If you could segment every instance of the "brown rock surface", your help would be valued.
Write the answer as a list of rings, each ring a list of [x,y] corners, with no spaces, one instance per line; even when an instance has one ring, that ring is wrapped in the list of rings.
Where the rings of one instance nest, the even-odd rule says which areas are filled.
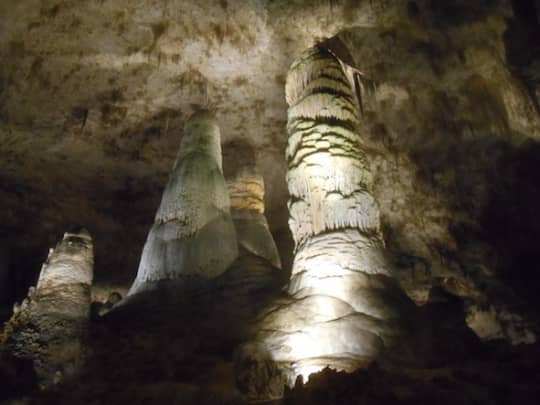
[[[286,271],[291,269],[293,242],[287,225],[285,77],[288,67],[301,52],[319,41],[346,63],[359,105],[361,132],[366,148],[366,161],[373,176],[373,196],[379,207],[381,230],[402,288],[418,305],[428,302],[434,286],[461,298],[466,321],[485,340],[501,338],[513,343],[531,343],[538,334],[539,283],[538,278],[540,217],[537,213],[540,200],[540,117],[540,6],[537,0],[357,0],[220,0],[213,1],[49,0],[0,1],[0,240],[10,259],[2,301],[10,303],[4,314],[35,284],[48,250],[65,230],[80,223],[89,228],[95,243],[95,296],[104,302],[110,291],[126,292],[135,275],[145,237],[150,227],[188,117],[199,107],[215,107],[222,134],[225,177],[253,164],[265,181],[265,214]],[[493,388],[500,403],[520,402],[522,390],[537,386],[534,367],[524,360],[533,345],[497,350],[508,365],[501,377],[495,376],[500,358],[470,364],[457,384],[442,377],[436,384],[460,391],[465,381]],[[391,397],[408,402],[407,389]],[[145,354],[138,354],[132,364],[144,363]],[[126,392],[125,400],[137,400],[136,393]],[[489,403],[492,398],[480,397],[473,400]],[[154,385],[147,390],[157,392],[161,389]]]

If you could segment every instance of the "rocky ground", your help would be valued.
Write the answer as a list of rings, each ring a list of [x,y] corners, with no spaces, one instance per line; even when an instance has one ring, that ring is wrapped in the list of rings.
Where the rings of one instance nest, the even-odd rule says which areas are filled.
[[[280,281],[264,270],[267,265],[259,261],[258,271],[250,276],[251,282],[246,284],[245,273],[234,269],[212,287],[193,288],[181,298],[174,294],[149,295],[142,299],[130,302],[105,316],[92,321],[85,343],[87,361],[79,374],[41,392],[32,366],[28,362],[3,355],[0,365],[3,404],[90,404],[105,403],[124,404],[170,403],[179,404],[250,404],[241,388],[247,384],[264,394],[263,379],[276,372],[271,362],[260,359],[256,365],[238,361],[237,346],[250,337],[249,320],[269,302],[278,298]],[[432,290],[428,304],[419,309],[417,322],[401,344],[385,357],[373,362],[365,369],[349,374],[326,369],[310,376],[305,386],[299,378],[293,387],[286,387],[283,399],[264,403],[285,404],[387,404],[438,403],[489,404],[536,403],[540,382],[540,349],[537,344],[513,346],[501,340],[483,344],[465,324],[463,305],[458,297]],[[248,380],[239,380],[239,367],[257,369]],[[276,378],[274,384],[284,384]]]

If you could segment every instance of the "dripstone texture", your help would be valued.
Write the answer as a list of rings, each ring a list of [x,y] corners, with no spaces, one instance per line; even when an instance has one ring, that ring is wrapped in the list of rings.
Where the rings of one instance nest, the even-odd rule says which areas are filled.
[[[55,249],[51,249],[48,257],[41,270],[39,279],[36,287],[31,287],[27,297],[20,305],[15,304],[13,315],[5,326],[2,338],[3,349],[16,358],[27,359],[31,361],[41,387],[51,387],[75,376],[84,362],[86,351],[86,337],[89,324],[91,299],[91,287],[93,276],[93,246],[91,237],[86,230],[75,233],[66,233]]]
[[[454,326],[464,319],[489,348],[508,341],[523,351],[524,367],[511,368],[514,356],[504,349],[494,362],[489,352],[473,351],[467,355],[488,357],[485,367],[472,360],[475,373],[455,367],[459,375],[437,378],[448,371],[426,372],[445,394],[456,379],[477,384],[490,374],[489,386],[494,403],[526,403],[520,387],[536,387],[533,355],[527,355],[538,334],[538,276],[540,224],[537,208],[540,201],[540,118],[540,29],[538,0],[357,0],[241,0],[209,1],[49,0],[0,1],[0,239],[10,254],[5,314],[35,284],[49,248],[64,231],[79,223],[87,224],[95,242],[95,278],[92,294],[103,302],[112,290],[125,294],[134,279],[141,254],[175,158],[184,125],[193,112],[205,107],[215,109],[222,136],[224,172],[253,164],[265,181],[264,212],[287,274],[291,271],[294,241],[288,228],[286,136],[287,106],[284,88],[288,68],[303,50],[318,44],[342,60],[354,88],[365,160],[372,177],[372,197],[378,203],[380,228],[395,277],[408,296],[427,311],[434,290],[454,296],[461,311],[451,311],[446,332],[426,338],[417,348],[431,347],[440,336],[449,336],[457,347],[465,340],[456,337]],[[113,368],[108,350],[96,366],[92,385],[78,382],[80,398],[69,398],[75,391],[64,390],[66,403],[106,401],[104,386],[117,393],[129,403],[149,403],[141,392],[164,403],[180,396],[183,388],[170,382],[176,361],[164,361],[152,351],[155,373],[144,374],[147,351],[122,353],[123,344],[113,339],[125,330],[118,328],[102,341],[118,349]],[[253,349],[259,362],[258,373],[278,383],[282,380],[266,353]],[[274,268],[256,261],[261,273],[243,274],[256,286],[260,277],[275,277]],[[124,355],[130,357],[138,376],[126,375],[117,385],[110,376],[123,373]],[[241,144],[251,149],[249,164],[238,158]],[[506,362],[508,374],[498,372],[498,363]],[[395,401],[410,401],[402,390]],[[134,335],[130,348],[140,348]],[[166,345],[151,341],[152,349]],[[163,377],[158,384],[151,375]],[[61,403],[51,394],[51,403]],[[250,364],[247,357],[238,364]]]
[[[287,149],[290,222],[291,231],[296,242],[295,257],[288,292],[291,296],[289,303],[280,303],[270,311],[260,326],[259,341],[274,361],[282,365],[291,385],[299,375],[307,379],[310,374],[329,366],[338,370],[352,371],[378,357],[391,346],[401,332],[402,324],[414,307],[393,278],[391,264],[385,255],[383,242],[379,232],[379,213],[371,191],[371,177],[358,131],[358,112],[351,86],[338,59],[328,51],[316,47],[306,50],[292,65],[287,76],[286,94],[289,105],[288,124],[289,141]]]
[[[232,179],[227,180],[228,191],[231,201],[231,215],[235,226],[239,248],[240,256],[244,252],[264,258],[277,268],[281,268],[281,259],[274,240],[269,228],[268,222],[264,214],[264,178],[252,168],[246,167]]]
[[[99,247],[96,251],[96,294],[126,290],[133,279],[143,246],[168,177],[185,120],[197,109],[209,104],[216,109],[224,145],[247,142],[254,151],[254,162],[265,183],[265,214],[287,271],[293,247],[288,225],[285,147],[286,105],[284,87],[287,69],[301,51],[321,41],[355,70],[365,156],[373,177],[373,196],[379,205],[381,225],[389,251],[394,254],[399,280],[416,303],[424,303],[431,288],[438,285],[460,296],[465,302],[471,325],[486,338],[505,338],[517,342],[534,340],[528,309],[538,306],[536,289],[531,282],[539,259],[535,243],[540,227],[534,214],[539,196],[536,166],[540,128],[538,109],[538,15],[533,1],[496,0],[475,2],[418,0],[304,1],[248,1],[195,2],[180,0],[163,2],[27,0],[1,4],[0,67],[0,147],[1,239],[8,241],[14,272],[10,300],[21,299],[38,276],[39,267],[56,235],[76,223],[88,223]],[[117,244],[129,232],[130,244]]]
[[[162,200],[155,218],[155,222],[149,233],[141,258],[136,278],[128,294],[132,295],[150,288],[156,283],[171,280],[193,277],[205,279],[216,277],[225,271],[232,263],[238,254],[235,228],[230,213],[230,201],[225,180],[222,171],[222,160],[219,127],[211,113],[204,111],[194,114],[186,124],[177,159],[172,170],[168,184],[163,193]]]

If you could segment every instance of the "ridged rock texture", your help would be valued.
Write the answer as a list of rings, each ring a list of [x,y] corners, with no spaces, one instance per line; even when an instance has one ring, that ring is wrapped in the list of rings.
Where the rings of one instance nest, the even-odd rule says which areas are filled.
[[[371,174],[366,164],[361,140],[358,131],[358,113],[351,87],[338,59],[329,52],[318,47],[309,48],[291,67],[287,79],[286,92],[289,105],[288,124],[289,143],[287,148],[290,224],[296,246],[292,275],[288,291],[292,298],[270,311],[264,320],[260,340],[273,359],[284,366],[289,383],[293,383],[298,375],[305,377],[328,366],[338,370],[351,371],[378,357],[386,348],[391,347],[402,328],[401,324],[413,306],[394,281],[391,269],[385,256],[383,240],[379,231],[379,212],[371,192]]]
[[[213,278],[224,272],[237,256],[236,234],[230,213],[230,201],[225,180],[222,171],[222,162],[219,126],[211,112],[202,111],[194,114],[186,123],[178,155],[171,173],[152,227],[144,247],[136,278],[128,294],[132,295],[153,287],[158,282],[194,277],[204,279]]]
[[[42,267],[36,287],[31,287],[27,297],[20,305],[15,304],[13,316],[6,324],[2,338],[3,349],[15,357],[32,361],[39,383],[43,387],[49,387],[75,375],[85,361],[85,337],[87,333],[91,303],[91,288],[93,277],[93,245],[91,237],[85,229],[78,232],[67,232],[55,249],[51,249],[47,258]]]
[[[281,268],[281,260],[273,237],[270,231],[267,219],[264,214],[264,178],[252,167],[245,167],[232,179],[226,180],[231,201],[231,214],[236,230],[239,249],[239,254],[241,255],[246,253],[261,257],[267,260],[276,268]]]
[[[36,280],[47,251],[74,222],[89,225],[95,247],[93,298],[104,302],[113,290],[125,295],[135,278],[142,250],[178,151],[179,138],[189,116],[210,102],[220,126],[225,179],[229,162],[238,166],[239,143],[253,149],[252,160],[265,182],[265,214],[281,256],[283,272],[257,265],[258,273],[242,264],[212,280],[206,291],[209,302],[227,303],[232,321],[222,316],[218,325],[196,313],[210,328],[209,341],[233,329],[239,313],[229,300],[242,295],[249,277],[251,287],[260,286],[260,278],[291,273],[294,243],[289,228],[286,147],[287,104],[284,90],[288,68],[302,51],[321,41],[342,61],[355,69],[354,92],[359,95],[360,131],[380,217],[380,228],[398,281],[409,297],[424,309],[436,287],[459,297],[469,326],[483,339],[491,361],[480,367],[471,363],[451,369],[442,361],[430,377],[443,388],[442,401],[427,397],[417,403],[528,403],[515,390],[540,387],[531,377],[540,362],[526,344],[515,346],[531,364],[520,365],[509,374],[499,369],[498,363],[515,361],[512,354],[492,355],[491,347],[502,340],[516,344],[534,342],[540,331],[538,280],[540,217],[537,213],[540,200],[540,3],[536,0],[298,0],[246,1],[21,0],[0,2],[0,245],[9,249],[8,303],[0,311],[7,320],[14,302],[22,300]],[[77,389],[65,388],[62,402],[55,391],[53,403],[168,403],[187,398],[186,386],[201,369],[198,364],[170,353],[192,347],[150,330],[159,338],[141,349],[139,336],[128,327],[113,322],[104,340],[93,339],[91,344],[104,351],[101,364],[79,381]],[[474,385],[491,380],[486,389],[489,395],[460,400],[446,393],[462,390],[454,385],[457,378]],[[450,325],[444,332],[428,336],[418,348],[438,347],[441,336],[449,337],[452,347],[464,344]],[[384,403],[411,403],[406,389],[422,394],[424,384],[406,388],[392,380],[383,380],[402,401],[380,400]],[[164,318],[167,323],[173,318],[190,342],[192,329],[177,314]],[[322,383],[321,402],[345,403]],[[270,354],[262,354],[259,372],[274,375]],[[343,388],[352,403],[365,401],[365,393]],[[259,293],[239,306],[246,311],[261,300]],[[186,311],[196,305],[188,294],[182,302]],[[125,332],[132,345],[116,340]],[[143,318],[140,331],[149,331],[149,323]],[[132,309],[137,320],[145,306]],[[199,378],[214,383],[215,373]],[[451,320],[465,315],[452,310]],[[217,299],[216,284],[224,284]],[[5,381],[0,364],[0,388]],[[190,372],[178,371],[186,363]],[[487,353],[473,350],[473,357]],[[163,298],[158,291],[151,298]]]

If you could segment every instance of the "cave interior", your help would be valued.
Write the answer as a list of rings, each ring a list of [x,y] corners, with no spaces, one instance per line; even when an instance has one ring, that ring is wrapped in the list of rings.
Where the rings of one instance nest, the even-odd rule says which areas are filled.
[[[145,404],[149,403],[208,404],[266,403],[285,404],[536,404],[540,393],[540,248],[540,0],[158,0],[21,0],[16,2],[0,1],[0,373],[0,404]]]

